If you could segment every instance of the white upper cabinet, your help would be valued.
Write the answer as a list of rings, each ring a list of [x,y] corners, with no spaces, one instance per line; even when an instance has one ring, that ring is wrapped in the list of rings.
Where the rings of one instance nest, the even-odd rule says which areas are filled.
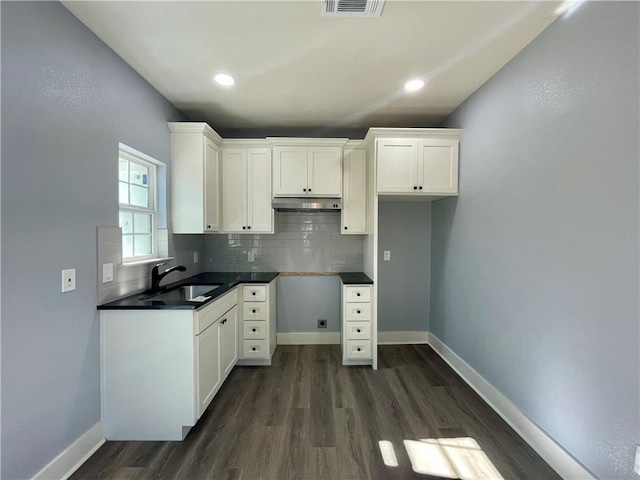
[[[171,122],[167,124],[171,132],[171,207],[172,229],[174,233],[191,233],[218,232],[221,227],[220,177],[219,162],[219,147],[221,140],[217,133],[205,123],[187,122]]]
[[[222,155],[223,199],[223,231],[234,233],[273,233],[274,215],[271,205],[272,196],[271,191],[271,150],[267,148],[225,148]]]
[[[431,129],[432,133],[415,134],[406,138],[377,138],[376,143],[377,183],[377,192],[381,194],[414,194],[428,196],[449,196],[458,194],[459,130]]]
[[[367,184],[366,149],[358,149],[344,150],[343,191],[342,225],[341,232],[344,234],[367,234],[366,215],[366,203],[367,197],[366,186]]]
[[[342,197],[342,152],[341,145],[345,143],[346,139],[323,140],[305,139],[290,140],[291,144],[287,143],[286,139],[268,139],[274,143],[273,154],[273,196],[289,197],[293,196],[328,197]],[[313,143],[321,143],[324,145],[313,145]],[[334,145],[327,145],[327,143],[334,143]]]

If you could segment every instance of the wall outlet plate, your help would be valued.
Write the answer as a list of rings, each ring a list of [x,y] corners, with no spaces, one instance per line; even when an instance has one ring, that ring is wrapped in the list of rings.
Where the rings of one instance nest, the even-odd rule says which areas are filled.
[[[70,292],[76,289],[76,269],[67,269],[62,271],[62,293]]]
[[[193,254],[193,262],[194,264],[198,263],[199,259],[199,253],[198,251],[194,251]]]
[[[385,250],[383,254],[383,260],[386,261],[390,261],[390,251]]]
[[[248,254],[248,262],[254,262],[255,260],[255,252],[253,251],[249,251]]]
[[[102,265],[102,269],[103,273],[102,283],[106,283],[114,281],[113,280],[113,263],[107,263]]]

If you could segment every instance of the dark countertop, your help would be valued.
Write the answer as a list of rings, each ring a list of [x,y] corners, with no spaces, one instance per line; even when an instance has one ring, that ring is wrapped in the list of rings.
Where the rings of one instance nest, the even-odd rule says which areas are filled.
[[[362,272],[344,272],[339,274],[340,278],[343,284],[347,285],[354,284],[373,284],[373,281],[366,275]]]
[[[278,272],[246,272],[242,273],[214,272],[206,272],[167,285],[162,288],[162,292],[184,285],[196,285],[219,284],[221,285],[206,296],[212,296],[206,302],[196,302],[184,300],[165,301],[151,299],[146,299],[144,293],[139,293],[98,306],[98,310],[123,309],[154,309],[177,310],[196,310],[208,304],[232,289],[240,283],[269,283],[278,276]]]

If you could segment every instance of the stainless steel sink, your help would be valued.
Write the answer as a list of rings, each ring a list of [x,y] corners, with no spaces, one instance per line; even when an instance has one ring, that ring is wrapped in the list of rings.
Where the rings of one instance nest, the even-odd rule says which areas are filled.
[[[220,287],[221,285],[216,285],[211,284],[207,285],[184,285],[161,293],[146,295],[138,299],[140,300],[171,301],[190,301],[200,296],[208,296],[207,294]]]

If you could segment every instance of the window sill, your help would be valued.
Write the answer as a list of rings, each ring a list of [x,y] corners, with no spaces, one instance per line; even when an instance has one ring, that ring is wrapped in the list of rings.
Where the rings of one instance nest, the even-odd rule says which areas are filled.
[[[128,267],[144,265],[154,263],[165,261],[167,261],[175,259],[175,257],[164,257],[160,258],[154,258],[137,261],[125,262],[123,261],[121,265],[123,267]]]

